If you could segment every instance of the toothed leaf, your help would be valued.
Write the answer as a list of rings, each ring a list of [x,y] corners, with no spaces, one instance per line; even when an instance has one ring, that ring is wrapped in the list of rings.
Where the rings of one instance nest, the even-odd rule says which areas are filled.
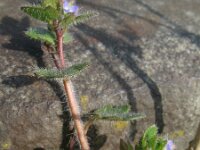
[[[81,64],[77,64],[70,67],[66,69],[59,70],[57,69],[50,69],[44,68],[36,70],[35,73],[36,77],[40,78],[49,79],[64,78],[70,78],[78,74],[89,65],[85,63]]]
[[[130,105],[115,106],[111,105],[107,105],[103,107],[98,109],[99,110],[97,110],[94,112],[98,114],[109,113],[123,113],[121,114],[128,113],[130,110]]]
[[[37,40],[48,43],[48,44],[55,45],[55,35],[53,33],[46,29],[40,28],[29,28],[28,31],[25,32],[26,35],[32,39]]]
[[[62,24],[64,27],[68,27],[79,24],[80,23],[82,23],[86,21],[90,18],[97,15],[96,13],[92,12],[87,12],[85,13],[84,13],[78,16],[74,16],[76,15],[70,13],[66,14],[62,22]]]
[[[108,106],[104,106],[104,107],[99,109],[94,112],[94,115],[95,113],[97,119],[107,120],[116,121],[130,121],[140,119],[146,117],[142,114],[136,113],[131,113],[130,110],[130,106],[128,105],[117,106],[107,105]]]
[[[158,128],[154,125],[150,127],[146,130],[142,139],[142,145],[145,145],[143,146],[147,145],[149,147],[154,148],[157,136]]]
[[[159,138],[157,134],[158,130],[158,128],[154,125],[152,126],[147,129],[146,130],[143,135],[138,144],[136,144],[135,149],[136,150],[145,150],[149,149],[154,150],[163,150],[166,144],[167,144],[167,140],[166,140],[163,138]]]
[[[59,14],[57,10],[50,6],[44,8],[42,7],[21,7],[22,12],[23,11],[34,18],[40,20],[40,21],[49,22],[58,18],[59,16]]]
[[[88,12],[84,13],[76,17],[73,23],[74,25],[85,22],[86,21],[92,17],[96,16],[97,14],[98,13],[91,12]]]
[[[121,113],[109,114],[105,113],[100,115],[99,116],[98,114],[97,119],[105,120],[116,121],[131,121],[141,119],[145,117],[144,115],[137,113],[119,114]]]

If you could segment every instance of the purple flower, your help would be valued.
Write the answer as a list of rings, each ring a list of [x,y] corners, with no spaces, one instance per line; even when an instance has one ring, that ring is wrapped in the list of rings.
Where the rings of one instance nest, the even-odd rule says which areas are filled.
[[[167,144],[165,148],[167,149],[165,150],[175,150],[175,145],[173,141],[172,140],[168,140]]]
[[[74,0],[68,1],[70,0],[64,0],[63,8],[65,13],[75,13],[73,14],[77,15],[79,7],[76,5],[75,4]]]

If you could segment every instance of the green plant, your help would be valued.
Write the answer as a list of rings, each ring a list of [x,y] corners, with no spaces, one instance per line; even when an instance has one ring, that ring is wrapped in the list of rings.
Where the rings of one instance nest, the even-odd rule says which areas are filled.
[[[140,140],[135,146],[135,150],[164,150],[166,146],[167,142],[168,141],[161,137],[160,138],[157,134],[158,130],[158,128],[154,125],[150,127],[146,129],[146,130]],[[125,141],[121,139],[120,142],[120,150],[134,150],[134,149],[132,145],[129,141],[125,142]],[[167,149],[168,150],[173,150],[172,147],[173,145],[169,143],[168,145],[169,145]]]
[[[93,12],[88,12],[81,14],[78,13],[78,6],[76,6],[74,0],[69,1],[65,0],[43,0],[40,4],[33,6],[29,6],[21,7],[21,10],[32,17],[43,22],[47,23],[47,28],[33,27],[29,28],[25,33],[30,39],[41,41],[43,45],[43,51],[47,51],[49,55],[53,58],[56,69],[46,68],[42,68],[35,70],[34,75],[39,79],[58,79],[58,78],[63,80],[64,89],[68,98],[68,103],[70,110],[74,123],[74,128],[76,132],[80,145],[81,149],[86,150],[90,149],[86,136],[87,130],[94,121],[99,119],[110,120],[134,120],[139,119],[144,117],[144,115],[131,113],[130,110],[130,106],[126,105],[122,106],[117,106],[115,107],[110,105],[106,106],[86,115],[88,120],[84,128],[79,108],[76,97],[75,97],[72,83],[70,79],[79,73],[89,65],[87,63],[77,64],[72,66],[68,66],[65,57],[64,59],[65,52],[64,54],[63,43],[67,44],[74,39],[67,30],[71,27],[78,24],[82,22],[97,14]]]

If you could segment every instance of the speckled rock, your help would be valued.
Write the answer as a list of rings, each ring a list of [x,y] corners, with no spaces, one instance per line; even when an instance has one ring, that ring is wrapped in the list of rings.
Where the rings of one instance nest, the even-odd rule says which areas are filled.
[[[122,132],[116,128],[116,123],[105,123],[105,122],[98,124],[100,133],[107,135],[107,141],[102,149],[114,149],[120,138],[129,137],[133,138],[136,140],[149,125],[156,123],[160,129],[159,131],[165,136],[169,135],[175,142],[178,149],[185,149],[189,146],[189,142],[193,139],[196,133],[198,126],[200,114],[200,106],[199,102],[200,98],[200,72],[199,70],[200,48],[189,40],[181,37],[175,33],[171,32],[167,28],[160,27],[153,37],[149,38],[142,38],[135,42],[142,53],[141,56],[128,51],[126,48],[114,47],[117,49],[113,51],[112,46],[122,46],[115,44],[112,40],[114,37],[107,37],[105,32],[83,24],[79,29],[80,33],[77,35],[78,43],[83,44],[87,48],[78,47],[72,55],[77,55],[73,58],[78,58],[78,55],[82,55],[84,59],[88,58],[92,63],[88,72],[82,75],[80,79],[76,79],[77,87],[81,91],[79,95],[88,95],[88,109],[92,110],[98,107],[109,103],[114,105],[128,103],[132,105],[133,112],[134,111],[147,113],[147,118],[137,122],[137,125],[124,126],[125,131]],[[82,37],[81,36],[89,39],[84,41]],[[108,45],[110,41],[114,45]],[[138,133],[135,134],[135,129]]]
[[[111,150],[119,148],[119,138],[126,138],[137,141],[143,132],[145,128],[155,123],[159,126],[159,131],[162,135],[174,140],[177,148],[183,150],[188,148],[190,142],[195,138],[199,123],[200,113],[200,43],[199,31],[200,19],[199,0],[170,0],[166,1],[154,0],[150,1],[146,0],[124,0],[96,1],[84,0],[79,3],[84,9],[93,9],[99,12],[99,17],[94,18],[87,24],[82,24],[71,30],[76,40],[72,44],[65,47],[66,51],[66,58],[73,63],[84,61],[91,61],[89,69],[73,80],[76,88],[76,92],[80,97],[80,104],[84,113],[107,104],[112,104],[116,105],[128,103],[132,106],[132,111],[137,112],[144,112],[147,116],[145,119],[131,123],[101,121],[91,128],[89,138],[93,149]],[[50,87],[48,83],[40,81],[33,82],[25,78],[14,83],[12,82],[15,78],[7,78],[11,76],[21,75],[32,71],[34,67],[44,65],[40,51],[32,51],[40,48],[40,44],[32,42],[24,38],[21,34],[28,26],[39,24],[35,20],[31,20],[24,16],[14,7],[23,5],[22,1],[12,0],[0,2],[0,7],[2,8],[0,30],[0,40],[1,44],[0,51],[0,70],[1,74],[0,95],[0,135],[0,142],[1,146],[9,146],[15,150],[41,148],[48,150],[53,148],[57,149],[61,143],[62,129],[62,122],[58,116],[62,114],[62,110],[61,105],[55,93],[55,88]],[[22,81],[24,86],[20,86]]]
[[[0,149],[19,150],[32,150],[37,148],[54,149],[58,149],[62,143],[62,134],[63,122],[60,117],[63,113],[61,103],[55,91],[52,87],[51,84],[43,81],[36,81],[27,75],[33,71],[35,67],[41,67],[45,64],[42,59],[42,54],[40,50],[40,44],[29,40],[25,37],[23,32],[32,24],[34,25],[28,17],[23,16],[19,9],[21,5],[25,5],[25,1],[11,1],[0,1],[0,7],[1,11],[0,18],[0,87]]]
[[[92,2],[83,0],[82,5],[99,11],[100,17],[96,18],[89,24],[83,24],[77,27],[75,35],[77,40],[76,47],[72,46],[66,47],[73,52],[68,54],[73,61],[78,62],[81,60],[91,60],[91,65],[88,71],[76,80],[77,88],[81,95],[88,95],[88,109],[91,110],[106,104],[121,104],[128,103],[132,105],[132,111],[143,112],[147,114],[147,118],[137,122],[137,124],[132,123],[124,127],[125,131],[120,130],[115,122],[109,123],[107,122],[97,123],[99,127],[99,133],[107,136],[107,140],[105,144],[101,149],[116,149],[119,145],[119,138],[125,138],[130,137],[131,140],[138,140],[145,128],[155,123],[158,125],[160,133],[165,136],[174,140],[178,149],[187,149],[191,140],[195,137],[198,127],[200,115],[200,92],[200,52],[198,31],[199,27],[195,22],[200,23],[197,18],[199,18],[198,11],[195,6],[199,1],[194,1],[190,2],[186,1],[175,1],[161,2],[156,0],[152,2],[142,1],[115,1],[115,4],[111,1],[98,1]],[[192,17],[186,19],[190,20],[190,31],[187,27],[189,22],[179,18],[184,18],[189,13]],[[188,13],[179,13],[184,10]],[[175,8],[180,7],[180,12]]]

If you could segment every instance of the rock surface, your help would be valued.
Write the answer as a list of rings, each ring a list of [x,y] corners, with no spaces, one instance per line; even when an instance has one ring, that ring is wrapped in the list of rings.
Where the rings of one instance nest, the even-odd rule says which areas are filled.
[[[0,149],[21,150],[32,150],[38,148],[55,149],[59,149],[62,141],[62,119],[59,117],[62,113],[62,107],[60,101],[57,96],[54,89],[47,82],[41,81],[35,81],[25,75],[31,73],[35,67],[44,65],[40,49],[40,44],[29,40],[25,37],[23,32],[32,24],[35,26],[36,22],[31,23],[31,21],[28,17],[22,16],[23,12],[20,12],[20,6],[28,4],[23,1],[13,1],[0,1],[0,7],[1,11],[0,18],[0,70],[0,140]]]
[[[123,104],[127,103],[131,104],[133,111],[142,112],[146,113],[147,117],[136,123],[127,124],[111,122],[101,122],[97,123],[97,127],[91,130],[92,135],[98,134],[97,137],[92,137],[99,145],[95,149],[110,150],[117,149],[120,138],[129,138],[136,141],[145,128],[155,123],[157,124],[161,133],[174,140],[178,149],[187,149],[190,143],[195,137],[198,127],[200,119],[200,38],[200,11],[198,7],[200,3],[198,0],[175,0],[162,1],[158,0],[146,1],[135,0],[97,1],[84,0],[79,3],[85,9],[92,9],[99,12],[99,17],[94,18],[87,24],[82,24],[72,29],[75,38],[75,42],[65,47],[67,51],[66,56],[73,63],[80,62],[85,60],[91,62],[89,69],[74,80],[77,93],[80,97],[80,104],[82,104],[84,113],[107,104]],[[21,13],[18,8],[25,3],[24,1],[10,0],[0,2],[1,13],[0,34],[0,41],[1,45],[0,49],[0,70],[1,74],[0,93],[0,142],[1,146],[11,145],[11,149],[18,150],[25,149],[30,150],[41,147],[47,150],[54,149],[58,149],[62,141],[62,121],[58,116],[62,114],[62,106],[56,94],[54,89],[47,83],[43,81],[33,82],[22,76],[18,76],[32,71],[34,67],[44,65],[40,51],[32,51],[38,49],[40,45],[32,42],[23,37],[21,33],[29,26],[39,24],[34,20],[30,20]]]

